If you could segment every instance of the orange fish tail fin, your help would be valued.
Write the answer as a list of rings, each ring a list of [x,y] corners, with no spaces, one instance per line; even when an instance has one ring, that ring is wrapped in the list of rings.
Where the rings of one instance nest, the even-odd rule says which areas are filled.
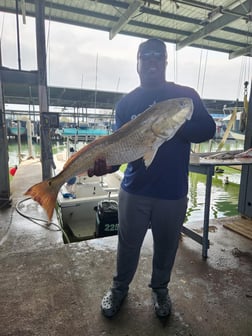
[[[51,221],[53,215],[54,209],[56,205],[56,201],[60,186],[59,186],[52,182],[53,178],[48,180],[44,181],[34,185],[27,190],[24,195],[32,196],[31,197],[32,199],[37,202],[43,207],[47,214],[49,221]]]

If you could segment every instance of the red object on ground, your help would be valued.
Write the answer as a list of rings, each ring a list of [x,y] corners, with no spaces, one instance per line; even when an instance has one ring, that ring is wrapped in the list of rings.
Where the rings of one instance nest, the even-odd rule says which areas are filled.
[[[14,176],[17,170],[17,166],[10,168],[9,172],[10,174],[10,175]]]

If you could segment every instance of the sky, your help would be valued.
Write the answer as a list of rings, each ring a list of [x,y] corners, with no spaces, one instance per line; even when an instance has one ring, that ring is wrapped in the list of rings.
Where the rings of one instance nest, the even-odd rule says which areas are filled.
[[[48,76],[47,81],[49,86],[67,87],[122,92],[127,93],[140,84],[136,70],[136,57],[138,46],[144,39],[117,34],[114,39],[109,40],[109,33],[75,26],[46,21],[46,40]],[[199,48],[186,47],[176,52],[174,44],[166,43],[168,53],[167,80],[183,85],[190,86],[197,90],[203,99],[217,99],[230,100],[243,99],[243,85],[245,81],[251,81],[251,58],[243,56],[229,61],[228,54],[224,53],[203,50]],[[14,14],[0,13],[0,31],[2,58],[3,66],[18,69],[18,62],[16,27],[16,18]],[[34,18],[26,17],[26,24],[23,24],[21,16],[19,22],[20,28],[21,63],[21,70],[37,70],[36,53],[35,24]]]

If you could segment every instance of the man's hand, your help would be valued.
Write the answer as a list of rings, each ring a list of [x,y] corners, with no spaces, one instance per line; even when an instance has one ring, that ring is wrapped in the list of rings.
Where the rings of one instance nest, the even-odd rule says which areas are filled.
[[[112,171],[112,167],[111,166],[107,166],[106,161],[106,159],[100,158],[95,161],[94,166],[93,168],[88,169],[88,176],[91,177],[95,175],[96,176],[101,176],[106,174]]]

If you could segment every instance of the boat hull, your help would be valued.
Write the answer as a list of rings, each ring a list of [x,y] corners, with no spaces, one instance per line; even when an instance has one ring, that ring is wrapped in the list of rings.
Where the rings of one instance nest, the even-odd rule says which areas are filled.
[[[242,132],[237,132],[233,130],[232,131],[231,129],[230,134],[232,137],[233,138],[236,140],[244,141],[245,139],[245,134],[241,133]]]
[[[19,133],[21,136],[26,134],[26,127],[19,127],[21,128],[15,127],[9,127],[9,134],[14,136],[18,136]]]

